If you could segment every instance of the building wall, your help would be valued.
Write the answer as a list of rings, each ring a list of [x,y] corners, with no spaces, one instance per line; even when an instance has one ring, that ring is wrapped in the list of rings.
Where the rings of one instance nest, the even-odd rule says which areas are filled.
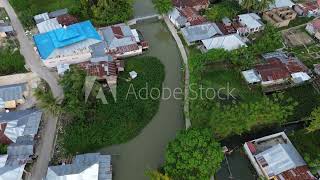
[[[139,46],[139,49],[134,51],[127,52],[122,54],[116,54],[116,57],[120,58],[133,57],[131,56],[141,55],[143,53],[142,48],[142,46]]]
[[[316,34],[315,33],[315,29],[314,29],[312,24],[310,23],[308,23],[305,29],[306,29],[306,31],[312,35]]]
[[[279,84],[285,83],[288,79],[280,79],[278,80],[266,81],[262,81],[261,85],[263,86],[267,86]]]
[[[320,32],[316,32],[314,36],[315,36],[316,39],[320,40]]]
[[[82,62],[89,61],[91,57],[91,53],[89,52],[87,53],[79,54],[71,56],[60,57],[58,58],[54,58],[43,60],[44,63],[47,67],[52,68],[53,68],[60,64],[77,64]]]

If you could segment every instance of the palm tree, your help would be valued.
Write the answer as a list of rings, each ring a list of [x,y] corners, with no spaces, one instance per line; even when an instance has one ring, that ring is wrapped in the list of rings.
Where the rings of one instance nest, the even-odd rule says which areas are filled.
[[[40,87],[39,87],[35,90],[34,94],[38,101],[39,101],[38,104],[40,108],[45,110],[53,114],[53,115],[57,115],[57,116],[61,114],[62,110],[61,105],[60,107],[59,103],[54,97],[51,91],[50,92],[46,92],[45,90]]]
[[[247,9],[248,12],[253,9],[254,9],[255,6],[257,2],[255,1],[257,0],[242,0],[241,3],[242,8]]]
[[[274,3],[276,1],[274,0],[257,0],[260,1],[256,3],[256,5],[255,9],[259,11],[263,11],[267,9],[269,6],[269,5]]]

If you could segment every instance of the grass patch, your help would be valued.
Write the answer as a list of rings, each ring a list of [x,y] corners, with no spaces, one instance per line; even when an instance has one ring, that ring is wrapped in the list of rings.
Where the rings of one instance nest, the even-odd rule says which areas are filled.
[[[0,74],[1,76],[13,74],[18,73],[22,73],[27,72],[27,71],[24,66],[25,65],[24,58],[20,53],[19,51],[12,51],[8,49],[4,49],[0,50]]]
[[[79,1],[77,0],[40,0],[42,1],[36,0],[9,0],[10,4],[13,6],[16,11],[18,16],[25,28],[30,28],[34,26],[36,26],[35,25],[33,21],[33,16],[41,13],[53,11],[63,8],[69,8],[69,10],[77,9],[79,5]]]
[[[150,92],[151,88],[156,88],[161,89],[165,75],[163,64],[157,58],[151,57],[139,57],[128,59],[126,62],[125,72],[121,73],[118,79],[117,94],[117,101],[113,103],[111,94],[109,92],[107,95],[108,104],[97,103],[96,107],[92,107],[94,112],[93,114],[88,115],[82,120],[75,119],[65,127],[65,131],[61,135],[63,146],[67,151],[69,153],[73,154],[79,152],[87,152],[96,150],[110,145],[123,143],[138,135],[143,128],[150,122],[158,110],[160,99],[154,99],[148,98],[144,100],[136,97],[133,93],[132,87],[134,88],[134,92],[138,93],[139,90],[146,87],[146,82],[148,91]],[[130,82],[125,81],[129,77],[128,73],[133,70],[138,73],[138,77]],[[130,94],[127,95],[129,90]]]

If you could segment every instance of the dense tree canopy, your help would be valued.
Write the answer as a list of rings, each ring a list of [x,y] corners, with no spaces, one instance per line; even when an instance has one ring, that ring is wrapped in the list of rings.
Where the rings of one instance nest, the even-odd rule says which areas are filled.
[[[95,3],[91,0],[81,0],[80,8],[80,12],[79,13],[84,17],[82,18],[88,19],[88,18],[92,19],[95,24],[100,26],[113,24],[126,21],[130,19],[133,15],[132,0],[99,0]]]
[[[185,180],[203,180],[210,179],[211,176],[215,174],[220,167],[223,157],[222,149],[219,143],[215,141],[212,134],[210,130],[206,129],[189,129],[179,133],[174,141],[170,142],[167,148],[166,153],[164,169],[167,174],[174,179]]]
[[[215,21],[221,21],[222,18],[226,17],[230,18],[234,18],[238,13],[240,10],[240,8],[238,2],[234,1],[226,0],[227,1],[223,1],[220,3],[214,4],[212,8],[208,9],[205,14],[208,19],[208,20]]]
[[[260,100],[256,102],[245,103],[241,103],[234,105],[229,105],[221,106],[218,104],[213,107],[211,111],[211,114],[208,125],[212,128],[214,133],[219,137],[223,138],[232,135],[236,134],[240,135],[245,132],[250,131],[251,129],[260,125],[277,124],[285,122],[286,118],[293,113],[294,108],[296,104],[292,103],[290,99],[283,105],[283,95],[279,95],[272,100],[269,98],[265,97]],[[219,123],[222,118],[224,123]]]

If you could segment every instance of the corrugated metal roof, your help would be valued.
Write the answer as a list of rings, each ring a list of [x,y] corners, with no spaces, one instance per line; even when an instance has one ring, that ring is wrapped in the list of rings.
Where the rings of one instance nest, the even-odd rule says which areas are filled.
[[[131,28],[127,25],[123,24],[120,24],[116,25],[110,26],[103,28],[100,29],[100,30],[104,39],[107,43],[109,49],[113,49],[118,47],[131,45],[133,44],[137,44],[137,41],[136,43],[135,38],[131,31]]]
[[[0,32],[13,32],[14,30],[12,26],[6,25],[8,26],[0,26]]]
[[[47,20],[37,24],[37,26],[39,33],[44,33],[54,30],[61,28],[62,28],[62,27],[61,23],[60,25],[56,18],[52,18],[54,19]]]
[[[31,139],[37,134],[39,126],[41,120],[42,112],[37,110],[24,110],[26,111],[21,111],[5,113],[0,113],[0,123],[6,123],[7,125],[5,129],[4,134],[13,142],[17,142],[18,138],[22,136],[29,136],[33,137]]]
[[[207,50],[214,49],[224,49],[230,51],[236,49],[237,49],[243,46],[245,47],[247,46],[246,44],[238,34],[231,34],[229,35],[221,36],[203,40],[202,41]]]
[[[45,178],[47,180],[59,180],[63,178],[66,179],[83,180],[87,180],[89,176],[90,178],[88,179],[105,180],[112,180],[111,157],[110,155],[101,155],[98,153],[87,153],[89,154],[77,155],[75,158],[72,164],[63,165],[57,166],[49,166],[47,174]]]
[[[101,38],[95,29],[90,21],[84,21],[84,22],[73,24],[65,28],[61,28],[41,34],[38,34],[33,37],[41,58],[45,60],[50,57],[63,56],[70,53],[74,54],[78,50],[89,48],[89,46],[96,43],[101,42]]]
[[[14,100],[23,99],[23,93],[26,89],[26,83],[22,83],[24,84],[19,84],[3,86],[0,86],[0,99],[3,101],[9,101]]]
[[[250,29],[261,28],[264,24],[260,21],[261,17],[254,13],[247,13],[249,14],[244,14],[238,15],[239,19],[240,19],[240,23],[246,25],[248,29],[249,28]]]
[[[306,165],[305,161],[303,159],[297,151],[293,146],[292,144],[279,144],[270,148],[263,152],[256,155],[255,157],[259,164],[260,164],[270,177],[277,175],[285,171],[298,167]]]
[[[208,24],[204,24],[192,26],[186,27],[181,29],[181,31],[184,36],[189,43],[206,39],[208,39],[214,36],[219,35],[223,35],[219,28],[218,27],[215,23],[206,23]]]
[[[66,8],[62,9],[60,9],[49,13],[48,16],[51,18],[56,18],[56,17],[68,14],[68,9]]]
[[[45,13],[39,14],[35,16],[34,15],[34,19],[36,23],[37,24],[50,19],[48,13],[47,12]]]

